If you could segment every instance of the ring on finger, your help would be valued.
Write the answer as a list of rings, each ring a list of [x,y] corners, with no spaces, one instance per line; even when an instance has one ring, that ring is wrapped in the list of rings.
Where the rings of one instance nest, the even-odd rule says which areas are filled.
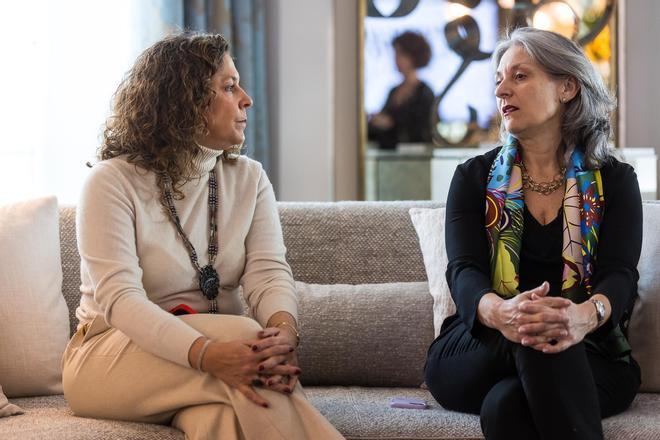
[[[254,387],[262,387],[264,386],[264,382],[260,379],[258,378],[256,378],[251,381],[251,385]]]

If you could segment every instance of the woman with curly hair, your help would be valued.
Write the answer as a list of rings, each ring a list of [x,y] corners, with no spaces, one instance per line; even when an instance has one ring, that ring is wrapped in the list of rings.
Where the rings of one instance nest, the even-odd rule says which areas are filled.
[[[403,76],[403,82],[390,90],[385,105],[381,111],[370,118],[368,126],[368,134],[370,139],[378,142],[380,147],[384,149],[394,149],[398,143],[405,142],[413,143],[420,142],[431,142],[431,109],[434,98],[434,94],[432,90],[425,82],[420,80],[417,74],[417,70],[428,65],[432,55],[431,47],[425,38],[420,34],[408,31],[393,39],[392,44],[395,51],[395,62],[397,69]]]
[[[285,249],[272,186],[259,163],[235,153],[242,146],[251,99],[242,88],[226,40],[219,35],[185,33],[166,38],[144,51],[116,93],[113,115],[107,121],[99,158],[83,188],[76,219],[81,266],[81,301],[76,313],[80,324],[64,355],[63,383],[66,397],[74,413],[79,416],[165,424],[169,424],[185,432],[186,438],[284,439],[343,438],[304,397],[297,379],[300,373],[295,352],[299,343],[296,299],[291,271],[285,259]],[[244,317],[243,294],[250,317]]]

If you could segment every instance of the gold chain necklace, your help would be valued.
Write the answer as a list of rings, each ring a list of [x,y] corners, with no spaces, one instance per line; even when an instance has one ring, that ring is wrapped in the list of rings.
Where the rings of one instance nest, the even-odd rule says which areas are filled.
[[[559,174],[550,182],[535,182],[528,173],[525,164],[521,160],[521,166],[523,185],[523,189],[528,189],[546,196],[551,194],[554,192],[564,184],[566,171],[566,167],[562,167]]]

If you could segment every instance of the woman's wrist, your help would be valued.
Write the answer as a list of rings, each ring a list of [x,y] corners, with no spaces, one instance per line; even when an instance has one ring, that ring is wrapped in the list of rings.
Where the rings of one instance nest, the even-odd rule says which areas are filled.
[[[296,327],[292,324],[286,321],[282,321],[282,322],[275,324],[274,327],[284,331],[289,334],[294,342],[293,346],[297,348],[300,344],[300,335]]]
[[[491,328],[496,329],[498,328],[498,309],[504,300],[497,294],[490,292],[487,293],[480,299],[477,310],[477,319],[484,325]]]
[[[280,311],[273,314],[268,320],[267,327],[271,327],[278,328],[282,334],[283,331],[290,337],[292,341],[296,341],[293,345],[297,347],[300,342],[300,336],[297,324],[295,318],[289,313],[284,311]]]
[[[188,357],[188,361],[191,368],[196,368],[198,358],[201,351],[205,344],[208,338],[201,336],[195,340],[191,346],[189,350]]]
[[[589,332],[593,332],[604,324],[611,317],[611,305],[608,298],[602,294],[595,294],[590,297],[590,299],[581,304],[588,310],[591,318],[590,323],[591,324]]]

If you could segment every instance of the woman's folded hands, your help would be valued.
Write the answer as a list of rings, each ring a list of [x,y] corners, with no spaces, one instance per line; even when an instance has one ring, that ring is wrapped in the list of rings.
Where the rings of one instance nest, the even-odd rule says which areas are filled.
[[[521,293],[509,299],[505,300],[493,293],[486,294],[479,303],[478,318],[484,324],[499,331],[510,341],[548,353],[558,353],[582,341],[587,334],[595,329],[598,325],[594,306],[589,302],[577,304],[567,298],[547,296],[549,289],[549,284],[545,282],[538,287]]]
[[[287,394],[291,393],[296,380],[301,371],[297,366],[294,346],[287,337],[281,336],[279,329],[268,328],[259,332],[257,339],[226,342],[211,342],[203,355],[201,363],[201,370],[207,372],[238,390],[254,403],[263,407],[268,407],[270,403],[255,391],[254,387],[264,387]],[[205,338],[199,338],[193,345],[200,343],[203,345]],[[282,378],[296,378],[293,380],[289,379],[288,383]]]

